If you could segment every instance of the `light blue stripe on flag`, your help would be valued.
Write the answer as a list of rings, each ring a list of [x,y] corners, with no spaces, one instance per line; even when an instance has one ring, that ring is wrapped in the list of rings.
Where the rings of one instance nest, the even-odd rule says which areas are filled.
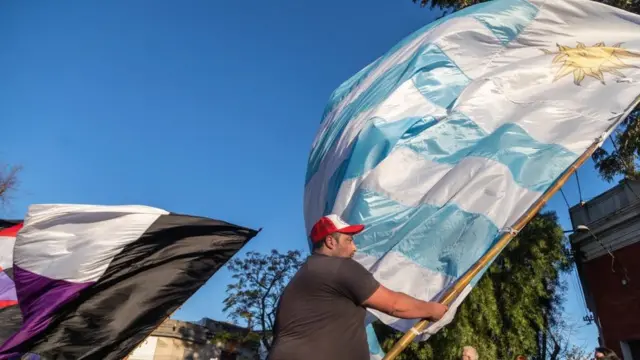
[[[329,113],[334,110],[337,105],[343,100],[345,96],[349,94],[353,90],[355,86],[359,84],[363,79],[367,77],[369,73],[375,69],[380,62],[381,57],[361,70],[339,86],[338,88],[333,91],[328,102],[323,115],[322,120]]]
[[[412,207],[400,204],[370,190],[359,190],[352,198],[352,205],[343,216],[348,223],[364,223],[369,225],[364,232],[354,238],[359,252],[379,258],[391,250],[400,253],[420,266],[455,278],[460,276],[488,250],[493,243],[500,229],[486,216],[465,211],[454,204],[439,206],[428,204]]]
[[[542,192],[546,190],[564,170],[577,159],[578,155],[559,145],[542,143],[532,138],[526,131],[516,124],[511,123],[503,124],[489,135],[474,122],[462,114],[453,114],[448,120],[440,122],[430,127],[419,135],[398,142],[397,146],[405,146],[428,159],[439,163],[455,165],[465,158],[470,157],[480,157],[490,159],[503,164],[508,167],[516,183],[523,187],[532,191]]]
[[[462,71],[439,47],[434,45],[427,47],[420,57],[428,61],[421,61],[421,68],[412,79],[415,86],[426,99],[442,108],[449,108],[459,96],[462,91],[471,81]]]
[[[414,56],[402,63],[393,67],[376,79],[372,85],[355,100],[349,104],[326,130],[311,154],[307,170],[307,183],[317,171],[322,160],[335,141],[341,137],[348,123],[361,113],[378,105],[386,99],[404,82],[413,79],[414,83],[421,93],[435,104],[445,108],[451,104],[470,81],[450,59],[436,46],[432,44],[427,44],[421,46]],[[435,69],[448,69],[439,77],[426,73]],[[415,114],[416,117],[429,116],[433,114]]]
[[[504,45],[515,38],[533,19],[537,13],[537,8],[526,1],[520,0],[506,0],[500,1],[483,3],[462,10],[429,24],[405,38],[384,55],[341,85],[333,94],[325,110],[325,117],[353,88],[359,82],[382,62],[392,56],[413,40],[444,22],[453,18],[469,16],[475,17],[489,28]],[[431,52],[430,56],[436,56],[438,51],[446,57],[436,46],[428,44],[419,48],[411,59],[393,67],[379,76],[369,88],[359,95],[355,101],[348,105],[343,114],[333,122],[323,134],[311,152],[306,177],[306,184],[317,171],[322,160],[336,140],[341,136],[347,124],[359,113],[381,103],[398,86],[419,71],[426,71],[411,65],[417,59],[422,57],[421,52]],[[453,76],[443,80],[442,84],[450,84],[452,89],[440,89],[436,97],[444,101],[435,100],[436,104],[444,103],[448,106],[464,86],[460,77]],[[422,75],[426,85],[431,79],[429,75]],[[446,67],[453,69],[456,65],[447,63]],[[428,91],[425,91],[426,96],[435,96]],[[418,63],[428,64],[424,58]]]
[[[449,70],[444,78],[437,78],[433,76],[425,76],[418,78],[413,82],[418,86],[422,85],[423,91],[430,90],[436,90],[432,97],[446,107],[457,97],[469,80],[448,57],[444,56],[442,52],[436,45],[426,44],[420,47],[411,58],[380,75],[369,88],[362,92],[359,97],[348,105],[325,131],[313,150],[310,157],[307,170],[306,182],[308,183],[312,176],[317,172],[322,160],[337,139],[341,137],[348,123],[360,114],[380,104],[392,94],[400,85],[409,80],[419,73],[443,67]],[[433,114],[415,114],[415,117],[428,116]]]
[[[511,1],[493,1],[479,4],[483,6],[472,16],[476,19],[481,22],[494,33],[504,46],[517,37],[524,29],[535,17],[539,11],[537,7],[525,0],[513,0]]]
[[[406,139],[419,134],[426,129],[437,122],[434,118],[422,119],[424,118],[409,118],[390,123],[386,123],[379,120],[370,122],[358,136],[352,147],[351,153],[343,162],[334,173],[327,184],[328,189],[323,214],[328,215],[332,210],[340,188],[344,180],[355,178],[362,176],[368,171],[376,167],[380,162],[386,158],[399,140]]]
[[[394,67],[377,78],[370,87],[366,90],[355,100],[348,105],[325,131],[313,149],[310,156],[307,169],[306,179],[306,183],[310,182],[311,177],[316,173],[324,157],[331,147],[334,146],[334,142],[341,137],[348,123],[356,116],[360,113],[366,111],[379,104],[383,101],[402,83],[404,78],[408,79],[413,74],[408,63],[403,63]]]
[[[367,124],[356,140],[350,157],[345,160],[348,166],[343,180],[358,177],[377,166],[380,162],[386,158],[398,141],[416,124],[422,124],[422,118],[419,117],[415,118],[408,118],[388,124],[381,119],[375,119]]]
[[[503,44],[512,40],[535,18],[539,10],[532,4],[524,0],[502,0],[498,1],[489,1],[481,3],[462,9],[430,23],[404,38],[387,52],[386,56],[393,54],[413,40],[428,31],[452,19],[466,17],[474,17],[480,20],[486,20],[482,22],[500,39]],[[504,26],[513,30],[511,31],[503,30]],[[500,19],[501,23],[496,23],[496,19]]]
[[[380,346],[372,324],[366,326],[367,341],[368,343],[371,360],[381,360],[384,358],[385,354]]]
[[[577,159],[578,155],[557,144],[545,144],[534,139],[524,130],[516,124],[504,124],[489,135],[475,123],[462,114],[453,114],[448,121],[437,122],[433,119],[407,119],[391,124],[373,122],[359,135],[350,154],[331,177],[329,181],[324,210],[325,215],[331,212],[343,181],[361,176],[379,164],[396,146],[405,146],[429,160],[454,166],[467,157],[478,157],[490,159],[505,165],[509,170],[515,182],[522,187],[532,191],[541,192],[545,191],[567,167]]]

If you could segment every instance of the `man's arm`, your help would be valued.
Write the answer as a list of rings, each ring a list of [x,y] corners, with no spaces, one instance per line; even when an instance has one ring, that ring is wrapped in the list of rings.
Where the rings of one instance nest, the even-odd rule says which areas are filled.
[[[443,317],[448,307],[439,303],[422,301],[400,292],[395,292],[381,285],[362,305],[369,307],[395,317],[407,319],[427,319],[431,321],[437,321]]]

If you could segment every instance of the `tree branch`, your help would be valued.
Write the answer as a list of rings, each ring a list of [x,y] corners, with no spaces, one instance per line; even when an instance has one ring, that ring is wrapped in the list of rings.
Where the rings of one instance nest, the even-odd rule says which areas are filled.
[[[10,193],[17,188],[18,184],[18,173],[22,170],[22,166],[10,166],[6,172],[0,170],[0,202],[4,203],[4,202],[8,201]]]
[[[550,332],[549,331],[549,336],[550,338],[553,342],[553,350],[551,354],[549,359],[552,360],[557,360],[561,350],[561,347],[558,341],[554,335]]]

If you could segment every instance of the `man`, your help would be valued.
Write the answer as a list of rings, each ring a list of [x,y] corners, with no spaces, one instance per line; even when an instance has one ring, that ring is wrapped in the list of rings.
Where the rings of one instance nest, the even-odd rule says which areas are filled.
[[[462,360],[478,360],[479,358],[477,351],[474,347],[470,346],[464,346],[463,349],[462,356]]]
[[[274,340],[268,360],[369,360],[369,354],[364,323],[367,308],[372,308],[399,318],[412,319],[426,318],[433,321],[441,319],[448,307],[437,303],[421,301],[402,293],[392,291],[379,284],[364,267],[351,258],[357,250],[352,237],[364,230],[364,225],[349,225],[335,215],[329,215],[322,218],[313,226],[310,236],[314,250],[286,287],[279,302],[274,329]]]

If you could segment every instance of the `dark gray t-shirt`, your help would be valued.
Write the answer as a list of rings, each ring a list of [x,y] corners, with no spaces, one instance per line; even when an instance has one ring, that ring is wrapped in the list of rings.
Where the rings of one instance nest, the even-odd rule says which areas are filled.
[[[352,259],[313,254],[307,260],[286,287],[280,299],[274,330],[274,342],[267,360],[369,360],[369,354],[364,323],[366,311],[362,304],[378,289],[379,284],[364,267]]]

